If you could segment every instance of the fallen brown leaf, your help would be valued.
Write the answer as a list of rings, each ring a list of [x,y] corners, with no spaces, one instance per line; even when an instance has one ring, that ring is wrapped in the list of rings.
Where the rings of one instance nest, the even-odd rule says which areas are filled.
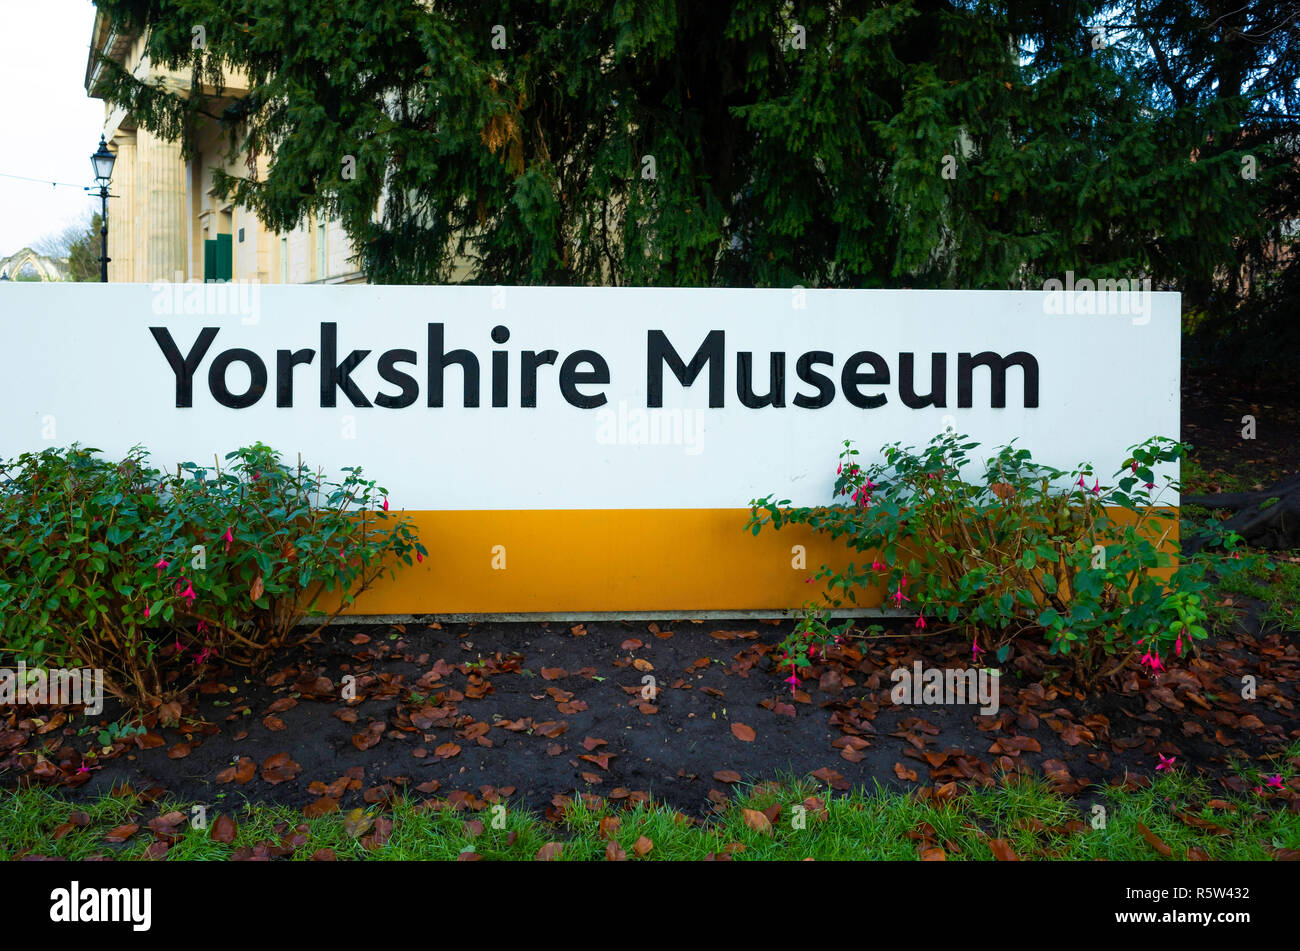
[[[1006,839],[998,838],[988,840],[988,844],[993,855],[997,861],[1019,861],[1019,856],[1016,854],[1011,845]]]
[[[111,843],[123,843],[138,831],[139,826],[134,824],[124,824],[109,831],[104,837],[105,841]]]
[[[296,777],[301,768],[300,764],[292,760],[288,753],[283,752],[272,755],[263,763],[261,771],[261,778],[268,783],[276,784],[290,780]]]
[[[563,849],[563,843],[552,841],[546,843],[540,848],[535,856],[535,861],[552,861],[557,859],[561,856]]]
[[[322,797],[306,805],[303,809],[304,817],[309,819],[314,818],[330,813],[338,811],[339,807],[338,800],[330,797]]]
[[[753,742],[756,738],[756,733],[751,727],[739,722],[733,722],[730,727],[731,731],[736,738],[744,742]]]
[[[1170,847],[1143,824],[1139,822],[1137,826],[1138,831],[1155,850],[1161,855],[1165,857],[1172,857],[1172,849]]]
[[[212,841],[228,844],[235,840],[237,829],[236,823],[228,815],[219,815],[212,821],[209,836]]]

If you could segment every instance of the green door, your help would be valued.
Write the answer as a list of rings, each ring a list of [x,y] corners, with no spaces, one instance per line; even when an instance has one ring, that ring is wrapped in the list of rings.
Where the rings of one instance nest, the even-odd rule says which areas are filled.
[[[228,234],[219,234],[213,239],[205,239],[204,244],[204,282],[229,282],[233,277],[233,249],[232,236]]]

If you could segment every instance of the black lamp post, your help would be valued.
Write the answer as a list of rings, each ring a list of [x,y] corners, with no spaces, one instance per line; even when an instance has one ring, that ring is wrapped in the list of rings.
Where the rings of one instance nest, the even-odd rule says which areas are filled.
[[[108,149],[102,134],[98,150],[91,157],[101,200],[101,243],[102,249],[100,261],[101,265],[101,282],[108,282],[107,217],[107,200],[109,196],[108,190],[116,155]]]

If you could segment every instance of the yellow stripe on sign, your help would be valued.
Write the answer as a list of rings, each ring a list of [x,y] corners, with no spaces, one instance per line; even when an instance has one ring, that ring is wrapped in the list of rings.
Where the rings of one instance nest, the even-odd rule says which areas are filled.
[[[407,511],[430,556],[412,566],[399,565],[396,578],[379,581],[344,613],[352,615],[460,614],[555,614],[718,611],[752,612],[797,610],[810,601],[821,602],[825,589],[823,581],[807,582],[824,563],[838,570],[850,562],[869,564],[876,552],[858,553],[804,525],[787,525],[778,532],[768,526],[756,537],[743,529],[750,517],[749,509],[635,509],[627,510]],[[883,605],[884,588],[857,589],[857,600],[845,608],[873,609]],[[1169,553],[1174,553],[1180,530],[1177,522],[1153,523]],[[1122,526],[1135,520],[1131,512],[1113,507],[1106,513]],[[1168,579],[1172,567],[1156,569],[1155,575]],[[914,613],[920,606],[905,602],[906,609]],[[329,611],[333,606],[326,597],[321,606]]]
[[[749,509],[636,509],[628,510],[407,511],[430,554],[422,563],[399,567],[396,579],[383,581],[360,596],[346,614],[420,614],[548,612],[787,610],[821,598],[823,584],[806,582],[824,562],[838,567],[853,559],[843,542],[816,535],[805,526],[786,526],[776,533],[768,525],[757,537],[743,530],[750,517]],[[859,594],[859,608],[879,606],[879,594]],[[802,561],[794,546],[804,546]]]

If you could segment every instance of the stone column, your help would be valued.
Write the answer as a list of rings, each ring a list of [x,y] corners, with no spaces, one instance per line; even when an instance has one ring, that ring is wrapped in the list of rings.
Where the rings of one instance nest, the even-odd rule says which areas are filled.
[[[140,174],[136,185],[147,193],[147,199],[142,208],[141,226],[144,230],[143,241],[146,263],[143,273],[137,273],[137,280],[146,281],[164,280],[168,281],[185,280],[188,275],[186,264],[185,171],[179,144],[162,140],[141,129],[138,140]]]
[[[109,232],[108,236],[109,274],[110,283],[136,282],[136,259],[135,226],[138,210],[136,204],[136,137],[134,131],[118,129],[112,137],[117,156],[110,188],[111,197],[108,202]]]

